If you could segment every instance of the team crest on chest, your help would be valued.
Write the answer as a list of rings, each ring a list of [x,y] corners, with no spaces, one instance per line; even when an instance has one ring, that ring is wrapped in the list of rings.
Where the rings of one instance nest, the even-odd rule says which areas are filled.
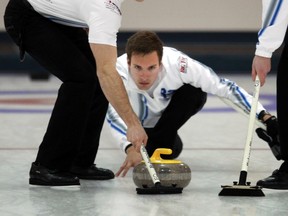
[[[171,98],[174,92],[174,90],[170,90],[163,88],[161,88],[161,95],[163,99],[168,100]]]

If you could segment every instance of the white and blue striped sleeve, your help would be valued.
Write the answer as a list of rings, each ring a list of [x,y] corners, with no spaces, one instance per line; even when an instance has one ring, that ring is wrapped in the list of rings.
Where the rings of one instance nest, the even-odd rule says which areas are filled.
[[[221,98],[225,98],[229,100],[246,113],[250,113],[251,105],[253,97],[245,90],[234,82],[228,79],[224,78],[220,78],[212,69],[201,63],[190,58],[188,58],[188,65],[186,73],[181,73],[181,77],[184,83],[189,83],[193,86],[200,88],[205,92],[215,95]],[[258,103],[257,114],[258,114],[263,110],[265,110],[261,103]]]
[[[262,27],[258,33],[258,42],[256,48],[255,55],[270,58],[275,50],[279,48],[283,42],[285,35],[288,23],[288,0],[262,0]]]
[[[109,125],[110,131],[112,135],[113,141],[115,141],[116,145],[117,145],[125,152],[126,147],[131,143],[127,140],[126,134],[127,132],[127,127],[123,120],[120,117],[116,111],[112,106],[110,103],[107,112],[106,119]]]

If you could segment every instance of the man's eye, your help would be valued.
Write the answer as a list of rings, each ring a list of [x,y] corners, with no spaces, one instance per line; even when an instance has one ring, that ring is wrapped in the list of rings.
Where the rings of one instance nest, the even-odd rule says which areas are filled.
[[[140,70],[141,70],[141,67],[136,65],[135,64],[135,69]]]
[[[149,66],[149,71],[151,71],[155,69],[157,67],[155,66],[151,66],[150,68]]]

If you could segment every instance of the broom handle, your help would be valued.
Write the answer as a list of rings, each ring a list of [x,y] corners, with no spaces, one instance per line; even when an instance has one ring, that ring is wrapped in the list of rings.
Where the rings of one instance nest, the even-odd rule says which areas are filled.
[[[243,159],[241,173],[240,172],[239,184],[241,185],[245,185],[246,183],[247,173],[250,156],[251,148],[252,144],[253,134],[255,122],[255,117],[256,115],[258,102],[260,89],[260,83],[258,75],[257,75],[255,80],[254,87],[255,87],[253,97],[252,102],[249,119],[248,130],[246,141],[246,145],[245,146]]]
[[[144,145],[142,143],[140,150],[140,152],[145,163],[147,169],[149,173],[154,184],[154,185],[159,184],[160,184],[160,181],[154,168],[152,163],[151,162],[149,158],[149,156]]]

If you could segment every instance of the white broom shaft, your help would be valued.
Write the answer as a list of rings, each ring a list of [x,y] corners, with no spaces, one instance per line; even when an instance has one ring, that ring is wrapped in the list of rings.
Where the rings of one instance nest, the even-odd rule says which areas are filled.
[[[146,167],[151,177],[154,184],[159,183],[160,181],[154,168],[151,162],[150,161],[149,156],[146,150],[144,145],[142,143],[140,150],[140,152],[144,161],[146,165]]]
[[[250,156],[252,142],[254,129],[255,119],[257,108],[259,95],[260,89],[260,83],[259,78],[257,75],[255,81],[254,87],[255,86],[252,103],[249,119],[248,130],[247,134],[246,143],[244,151],[244,155],[242,165],[242,169],[240,170],[247,172]]]

